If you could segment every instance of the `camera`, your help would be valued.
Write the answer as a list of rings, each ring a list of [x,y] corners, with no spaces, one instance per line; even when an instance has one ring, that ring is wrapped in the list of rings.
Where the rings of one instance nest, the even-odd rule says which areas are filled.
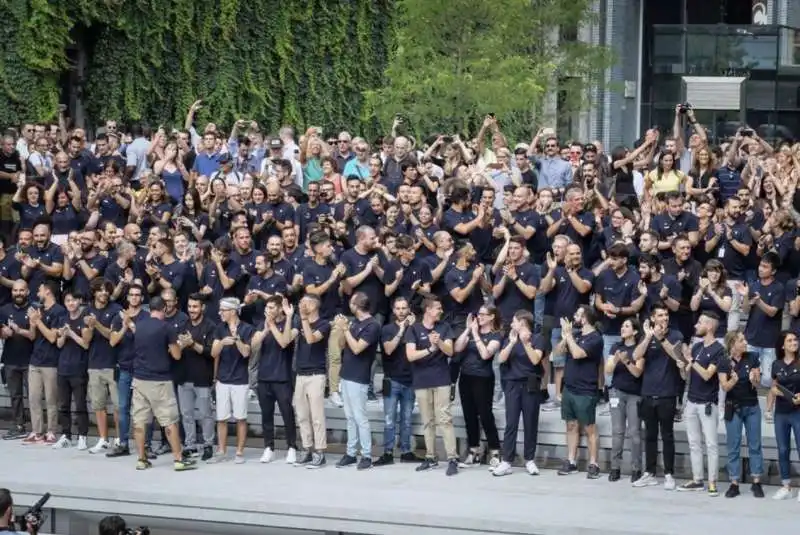
[[[42,509],[46,502],[50,499],[51,495],[50,493],[45,493],[40,499],[23,514],[16,517],[15,521],[20,531],[25,531],[29,529],[34,533],[38,533],[43,521],[43,514]]]
[[[741,131],[741,135],[744,137],[752,137],[755,133],[755,131],[751,128],[743,128]]]
[[[141,526],[136,528],[127,528],[123,535],[150,535],[150,528],[145,526]]]
[[[453,141],[453,137],[451,136],[443,136],[442,141],[445,143],[452,143]]]
[[[679,113],[684,114],[685,114],[690,110],[692,109],[692,105],[688,102],[684,102],[679,105]]]

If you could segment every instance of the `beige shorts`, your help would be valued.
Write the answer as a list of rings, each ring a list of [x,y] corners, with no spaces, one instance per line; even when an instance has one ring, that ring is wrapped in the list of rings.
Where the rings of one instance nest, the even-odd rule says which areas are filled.
[[[89,375],[88,392],[92,410],[96,412],[106,410],[110,399],[116,412],[118,409],[118,401],[119,399],[117,385],[114,379],[114,369],[88,369]]]
[[[154,416],[160,426],[165,427],[178,423],[180,418],[177,400],[175,395],[173,383],[169,381],[148,381],[133,378],[132,415],[134,427],[138,429],[144,429],[149,425]]]

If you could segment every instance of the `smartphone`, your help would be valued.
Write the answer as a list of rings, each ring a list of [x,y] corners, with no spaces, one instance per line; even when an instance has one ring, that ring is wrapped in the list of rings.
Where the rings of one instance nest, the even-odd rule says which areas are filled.
[[[494,120],[495,116],[495,113],[493,112],[488,113],[489,117],[493,118]]]

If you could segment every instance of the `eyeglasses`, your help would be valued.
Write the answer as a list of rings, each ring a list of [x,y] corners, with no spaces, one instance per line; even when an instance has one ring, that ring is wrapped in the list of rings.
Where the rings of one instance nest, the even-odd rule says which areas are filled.
[[[548,148],[556,148],[559,146],[556,144],[546,144],[545,147]]]

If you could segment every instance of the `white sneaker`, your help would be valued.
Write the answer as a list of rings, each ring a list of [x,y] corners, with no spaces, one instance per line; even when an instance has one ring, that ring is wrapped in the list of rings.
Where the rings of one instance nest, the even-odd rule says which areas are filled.
[[[664,485],[664,489],[668,491],[672,491],[676,489],[676,483],[672,475],[667,474],[666,476],[665,474]]]
[[[526,462],[525,467],[528,473],[531,475],[535,476],[540,474],[539,470],[534,460],[530,460]]]
[[[269,447],[264,449],[264,451],[260,459],[261,464],[262,463],[269,463],[273,460],[274,454],[273,450]]]
[[[561,404],[559,400],[550,400],[541,407],[542,411],[547,412],[554,412],[560,410]]]
[[[120,438],[118,437],[113,440],[113,448],[117,448],[121,446]]]
[[[286,458],[285,461],[287,464],[295,464],[297,461],[297,453],[295,448],[289,448],[287,452]]]
[[[54,449],[63,449],[70,448],[72,445],[71,441],[67,437],[66,435],[62,435],[56,443],[52,445],[53,450]]]
[[[79,436],[78,439],[77,449],[81,451],[85,451],[88,447],[87,442],[87,437],[85,436]]]
[[[508,475],[512,472],[512,468],[511,464],[503,460],[491,473],[495,476],[499,476],[497,477]]]
[[[790,499],[793,493],[791,489],[783,486],[778,489],[778,490],[773,496],[773,500],[781,500]]]
[[[93,454],[97,453],[101,453],[108,449],[109,445],[106,439],[102,438],[99,438],[95,445],[87,451]]]
[[[658,482],[654,476],[650,472],[645,472],[641,477],[632,484],[633,487],[640,488],[650,486],[654,486],[658,484]]]
[[[336,406],[340,408],[342,408],[344,404],[344,403],[339,392],[333,392],[330,396],[330,401]]]

